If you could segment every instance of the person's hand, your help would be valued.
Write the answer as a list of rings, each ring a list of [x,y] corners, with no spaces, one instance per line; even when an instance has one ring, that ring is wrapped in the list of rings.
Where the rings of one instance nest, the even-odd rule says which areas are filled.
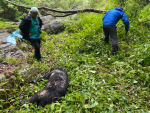
[[[33,36],[33,33],[29,33],[29,36]]]
[[[129,30],[125,30],[125,35],[127,35],[128,31]]]

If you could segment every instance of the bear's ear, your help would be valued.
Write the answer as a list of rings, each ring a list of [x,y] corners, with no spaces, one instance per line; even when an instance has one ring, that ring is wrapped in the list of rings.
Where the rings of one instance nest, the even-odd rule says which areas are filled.
[[[54,74],[54,72],[52,72],[51,75],[52,77]]]
[[[34,83],[39,82],[39,79],[37,78],[32,80],[28,83]]]
[[[49,79],[51,75],[51,72],[48,73],[43,76],[44,79]]]
[[[26,104],[29,102],[25,99],[22,100],[20,100],[21,105]]]

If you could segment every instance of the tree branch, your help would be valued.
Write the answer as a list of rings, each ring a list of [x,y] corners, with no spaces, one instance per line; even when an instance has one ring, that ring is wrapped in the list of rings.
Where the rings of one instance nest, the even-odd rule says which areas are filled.
[[[39,10],[44,9],[46,9],[53,12],[64,13],[69,13],[65,15],[53,15],[56,17],[62,17],[74,14],[78,13],[89,12],[100,13],[104,13],[102,12],[106,13],[108,11],[103,10],[99,10],[91,8],[84,9],[74,10],[63,10],[65,11],[61,10],[57,10],[42,6],[43,7],[38,7]],[[29,7],[21,5],[16,4],[8,0],[5,1],[7,2],[14,5],[18,7],[22,7],[27,9],[31,9],[31,7]],[[48,16],[48,14],[52,15],[53,14],[47,13]]]
[[[21,7],[28,9],[31,9],[31,7],[29,7],[21,5],[16,4],[8,0],[5,1],[7,2],[14,5],[14,6]]]
[[[75,13],[73,14],[77,13],[90,12],[101,13],[106,12],[108,11],[103,10],[99,10],[91,8],[84,9],[76,10],[68,10],[64,11],[52,9],[47,7],[38,7],[39,11],[41,9],[46,9],[50,11],[61,13]]]
[[[50,13],[45,12],[47,11],[42,10],[41,12],[45,13],[44,17],[45,16],[50,15],[54,17],[64,17],[75,14],[77,13],[68,13],[64,15],[54,15]]]

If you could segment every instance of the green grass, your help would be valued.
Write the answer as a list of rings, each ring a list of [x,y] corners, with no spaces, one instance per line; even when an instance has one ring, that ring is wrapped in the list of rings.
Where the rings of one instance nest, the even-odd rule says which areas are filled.
[[[124,26],[122,22],[117,23],[118,29],[118,40],[119,50],[118,55],[114,56],[112,54],[112,48],[111,44],[105,44],[103,40],[104,40],[104,36],[102,28],[102,20],[103,14],[85,14],[77,21],[73,21],[66,24],[66,30],[63,32],[57,35],[46,36],[45,41],[42,42],[41,52],[44,59],[42,63],[38,63],[32,56],[31,54],[24,60],[31,65],[25,69],[29,71],[33,78],[41,76],[52,68],[58,66],[63,68],[67,71],[69,78],[69,85],[68,90],[65,96],[61,98],[61,101],[45,106],[45,108],[38,107],[35,105],[26,105],[20,106],[19,100],[24,98],[28,99],[38,91],[42,89],[45,85],[46,81],[41,82],[36,85],[28,83],[18,72],[19,69],[14,72],[15,78],[13,79],[14,85],[12,88],[7,90],[7,84],[4,80],[2,83],[5,84],[2,88],[7,96],[6,100],[2,104],[0,107],[2,112],[32,113],[36,112],[41,113],[50,112],[55,113],[53,112],[80,113],[95,113],[99,112],[106,113],[119,113],[150,112],[150,98],[149,94],[150,90],[150,82],[149,84],[150,79],[149,75],[150,71],[149,60],[148,60],[150,52],[149,39],[150,33],[149,29],[139,24],[139,22],[131,20],[130,28],[129,32],[127,36],[125,36]],[[15,64],[21,64],[21,61]],[[20,70],[21,69],[25,68],[20,66]]]
[[[19,28],[15,25],[12,24],[15,22],[5,22],[1,21],[0,26],[0,28],[11,27],[16,27]]]

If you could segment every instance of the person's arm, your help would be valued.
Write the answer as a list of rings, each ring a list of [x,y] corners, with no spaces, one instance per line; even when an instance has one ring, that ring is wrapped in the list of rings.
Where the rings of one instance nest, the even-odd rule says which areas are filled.
[[[104,16],[102,20],[103,21],[108,14],[109,14],[110,10],[104,15]]]
[[[125,30],[125,34],[129,33],[128,32],[128,30]]]
[[[123,12],[122,19],[125,25],[125,30],[127,35],[129,28],[129,21],[127,15],[124,13]]]
[[[20,30],[24,33],[22,34],[29,34],[29,32],[27,24],[28,24],[27,20],[23,19],[20,24],[19,26]]]
[[[30,21],[25,19],[23,19],[20,24],[19,27],[20,29],[23,33],[23,38],[28,40],[29,38],[29,27]]]
[[[39,17],[38,21],[39,19],[39,25],[41,29],[42,26],[42,21],[39,16],[38,19]]]

